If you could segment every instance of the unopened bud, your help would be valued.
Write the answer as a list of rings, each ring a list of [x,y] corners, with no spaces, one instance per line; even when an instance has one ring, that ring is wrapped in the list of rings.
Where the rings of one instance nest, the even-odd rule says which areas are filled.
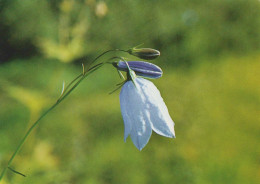
[[[127,61],[129,68],[134,71],[137,76],[140,76],[153,79],[159,78],[161,77],[163,72],[162,72],[161,68],[156,65],[153,64],[148,62],[140,61]],[[113,63],[113,64],[118,70],[122,71],[126,71],[127,72],[129,70],[127,66],[126,62],[122,61],[121,61]]]
[[[150,60],[152,60],[160,56],[160,52],[157,50],[149,48],[142,48],[136,49],[138,48],[133,48],[131,49],[130,49],[127,51],[128,53],[137,57],[141,59]]]

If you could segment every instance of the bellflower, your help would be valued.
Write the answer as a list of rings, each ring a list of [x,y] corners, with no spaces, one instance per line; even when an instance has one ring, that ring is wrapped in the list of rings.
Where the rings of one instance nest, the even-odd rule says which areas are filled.
[[[133,75],[128,75],[128,80],[123,86],[120,93],[120,102],[121,112],[123,117],[124,123],[124,141],[130,135],[133,142],[136,147],[140,150],[142,150],[149,140],[152,133],[152,130],[158,134],[166,137],[175,138],[174,123],[170,116],[167,108],[161,96],[159,91],[153,83],[146,79],[137,77],[137,78]],[[129,73],[133,72],[130,66],[130,62],[128,62],[129,66]]]

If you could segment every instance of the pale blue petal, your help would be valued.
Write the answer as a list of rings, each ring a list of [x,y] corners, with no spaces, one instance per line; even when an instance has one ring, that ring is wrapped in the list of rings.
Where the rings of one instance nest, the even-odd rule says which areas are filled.
[[[152,128],[147,114],[149,113],[145,107],[145,98],[141,90],[140,91],[141,87],[137,84],[135,87],[132,81],[127,81],[124,85],[121,91],[120,96],[120,103],[122,114],[125,123],[124,124],[132,128],[125,128],[127,129],[127,136],[125,133],[125,137],[127,137],[129,133],[128,129],[129,130],[131,130],[130,135],[131,133],[131,138],[135,146],[140,150],[147,144],[150,138],[152,132]]]
[[[159,91],[153,83],[145,79],[141,78],[137,78],[135,82],[141,86],[141,90],[145,99],[144,103],[146,107],[144,107],[148,113],[147,114],[147,118],[150,120],[152,128],[157,134],[168,137],[175,137],[174,124],[174,123],[170,116],[167,108],[161,96]]]
[[[147,144],[150,138],[153,129],[157,134],[168,137],[175,137],[174,127],[174,123],[171,118],[169,114],[168,110],[161,96],[159,91],[153,83],[145,79],[141,78],[135,78],[135,85],[130,81],[126,82],[122,88],[120,95],[120,102],[121,110],[125,126],[125,132],[124,139],[126,139],[130,133],[131,138],[135,146],[140,150]]]
[[[124,125],[124,141],[126,141],[126,140],[129,135],[131,131],[132,125],[131,127],[132,121],[131,123],[130,113],[131,109],[129,109],[128,102],[129,97],[128,99],[129,93],[128,95],[128,90],[130,86],[126,83],[122,88],[120,94],[120,104],[121,112],[123,117]]]

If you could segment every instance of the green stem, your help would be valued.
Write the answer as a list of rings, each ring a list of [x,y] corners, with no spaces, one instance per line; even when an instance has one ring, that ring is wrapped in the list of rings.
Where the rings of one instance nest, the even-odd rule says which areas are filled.
[[[56,103],[51,106],[47,111],[43,113],[40,117],[28,130],[25,135],[20,142],[15,151],[9,160],[6,167],[5,166],[0,176],[0,181],[1,181],[7,170],[10,166],[15,157],[20,150],[27,138],[31,132],[39,123],[42,118],[43,118],[51,111],[61,102],[80,84],[84,78],[88,77],[87,76],[95,71],[104,65],[106,63],[100,63],[88,69],[82,74],[81,74],[71,81],[67,87],[64,91],[64,92],[59,98],[56,102]],[[114,50],[109,50],[105,52],[104,52],[93,60],[90,65],[90,66],[102,56],[109,52],[116,51],[121,51],[125,52],[124,50],[116,49]],[[68,88],[75,82],[76,82],[70,89]]]
[[[62,97],[62,98],[57,101],[58,102],[59,102],[63,100],[80,84],[80,82],[90,74],[97,70],[98,69],[102,66],[103,66],[103,62],[102,64],[98,64],[93,67],[87,71],[88,72],[84,74],[77,82],[77,83],[72,86]]]
[[[61,102],[59,101],[57,102],[53,105],[44,113],[42,115],[30,128],[25,135],[18,146],[8,162],[6,167],[3,170],[0,177],[0,182],[3,177],[7,169],[11,164],[16,155],[21,148],[23,144],[29,135],[32,130],[34,129],[41,119],[45,116]]]
[[[78,80],[78,79],[84,75],[85,74],[81,74],[79,75],[68,84],[68,86],[66,86],[61,95],[57,101],[58,101],[62,98],[65,93],[74,82]]]
[[[90,63],[90,66],[97,60],[102,56],[110,52],[115,51],[127,52],[127,51],[120,49],[112,49],[114,50],[109,50],[104,52],[101,54]]]

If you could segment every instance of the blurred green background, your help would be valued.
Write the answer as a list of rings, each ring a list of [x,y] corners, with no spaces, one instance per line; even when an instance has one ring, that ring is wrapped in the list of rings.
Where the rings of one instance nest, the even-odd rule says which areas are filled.
[[[29,137],[12,164],[13,168],[27,175],[26,179],[8,170],[1,184],[85,184],[132,183],[136,184],[185,183],[213,184],[228,183],[242,184],[260,183],[260,51],[260,0],[167,0],[163,1],[149,0],[100,1],[94,0],[10,0],[0,0],[0,170],[4,167],[21,139],[32,123],[49,107],[55,102],[61,91],[63,81],[69,82],[82,71],[81,62],[88,63],[104,51],[117,48],[126,49],[144,43],[143,47],[151,47],[161,51],[161,57],[152,62],[163,68],[164,74],[162,78],[153,81],[160,91],[175,122],[176,139],[165,138],[154,133],[146,147],[140,152],[134,146],[130,138],[124,144],[123,137],[124,127],[120,111],[119,91],[109,95],[117,83],[121,82],[115,69],[109,64],[84,80],[72,94],[45,118]],[[101,59],[103,61],[113,56],[125,56],[131,60],[136,58],[120,53],[111,53]]]

